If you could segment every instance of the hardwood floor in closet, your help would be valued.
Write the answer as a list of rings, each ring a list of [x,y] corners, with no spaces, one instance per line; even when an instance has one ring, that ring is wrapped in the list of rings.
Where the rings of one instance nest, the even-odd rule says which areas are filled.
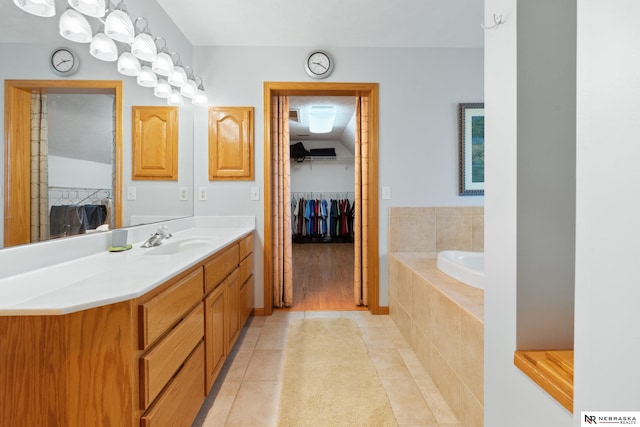
[[[290,310],[366,310],[366,307],[357,307],[354,303],[353,283],[354,279],[353,267],[354,263],[354,247],[352,243],[306,243],[298,244],[294,243],[292,251],[293,259],[293,304]]]

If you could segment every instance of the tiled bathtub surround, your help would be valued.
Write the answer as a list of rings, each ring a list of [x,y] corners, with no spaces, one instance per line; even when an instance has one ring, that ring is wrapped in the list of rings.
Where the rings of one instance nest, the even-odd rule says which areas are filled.
[[[465,427],[483,427],[483,377],[484,327],[483,323],[484,301],[484,292],[459,282],[438,270],[435,261],[429,254],[417,253],[389,253],[389,287],[390,317],[395,322],[422,364],[430,375],[459,421]]]
[[[484,207],[404,207],[402,208],[390,208],[389,217],[390,222],[388,239],[389,243],[389,253],[400,252],[417,252],[430,254],[433,258],[439,251],[452,249],[467,251],[483,251],[484,245]]]

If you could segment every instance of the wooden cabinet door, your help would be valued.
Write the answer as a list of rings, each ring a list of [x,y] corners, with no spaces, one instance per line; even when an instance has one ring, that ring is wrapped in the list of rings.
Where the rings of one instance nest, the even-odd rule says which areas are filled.
[[[178,108],[167,106],[132,106],[132,147],[133,165],[132,180],[178,180]]]
[[[223,284],[225,287],[225,304],[226,318],[225,316],[226,326],[227,353],[229,353],[239,335],[240,327],[240,292],[239,269],[235,269],[227,278]]]
[[[254,107],[209,107],[209,180],[254,180],[254,130],[253,123]]]
[[[216,288],[212,293],[205,298],[205,349],[206,389],[207,393],[210,391],[224,363],[226,354],[225,331],[225,287],[221,285]]]

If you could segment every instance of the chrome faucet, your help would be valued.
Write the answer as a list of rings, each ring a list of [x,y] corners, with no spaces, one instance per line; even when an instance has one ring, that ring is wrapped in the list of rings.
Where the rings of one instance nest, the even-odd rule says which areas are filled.
[[[172,237],[172,234],[170,234],[168,228],[165,226],[160,226],[155,233],[150,236],[142,245],[141,247],[147,248],[161,245],[164,240]]]

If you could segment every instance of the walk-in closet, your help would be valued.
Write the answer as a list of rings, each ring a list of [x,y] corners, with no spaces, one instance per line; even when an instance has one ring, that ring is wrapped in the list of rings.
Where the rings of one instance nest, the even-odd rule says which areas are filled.
[[[292,310],[324,310],[357,309],[354,298],[354,224],[356,183],[354,170],[355,138],[355,98],[342,96],[292,96],[289,103],[291,218],[293,285],[293,299]],[[319,116],[320,124],[314,123],[314,115]]]

